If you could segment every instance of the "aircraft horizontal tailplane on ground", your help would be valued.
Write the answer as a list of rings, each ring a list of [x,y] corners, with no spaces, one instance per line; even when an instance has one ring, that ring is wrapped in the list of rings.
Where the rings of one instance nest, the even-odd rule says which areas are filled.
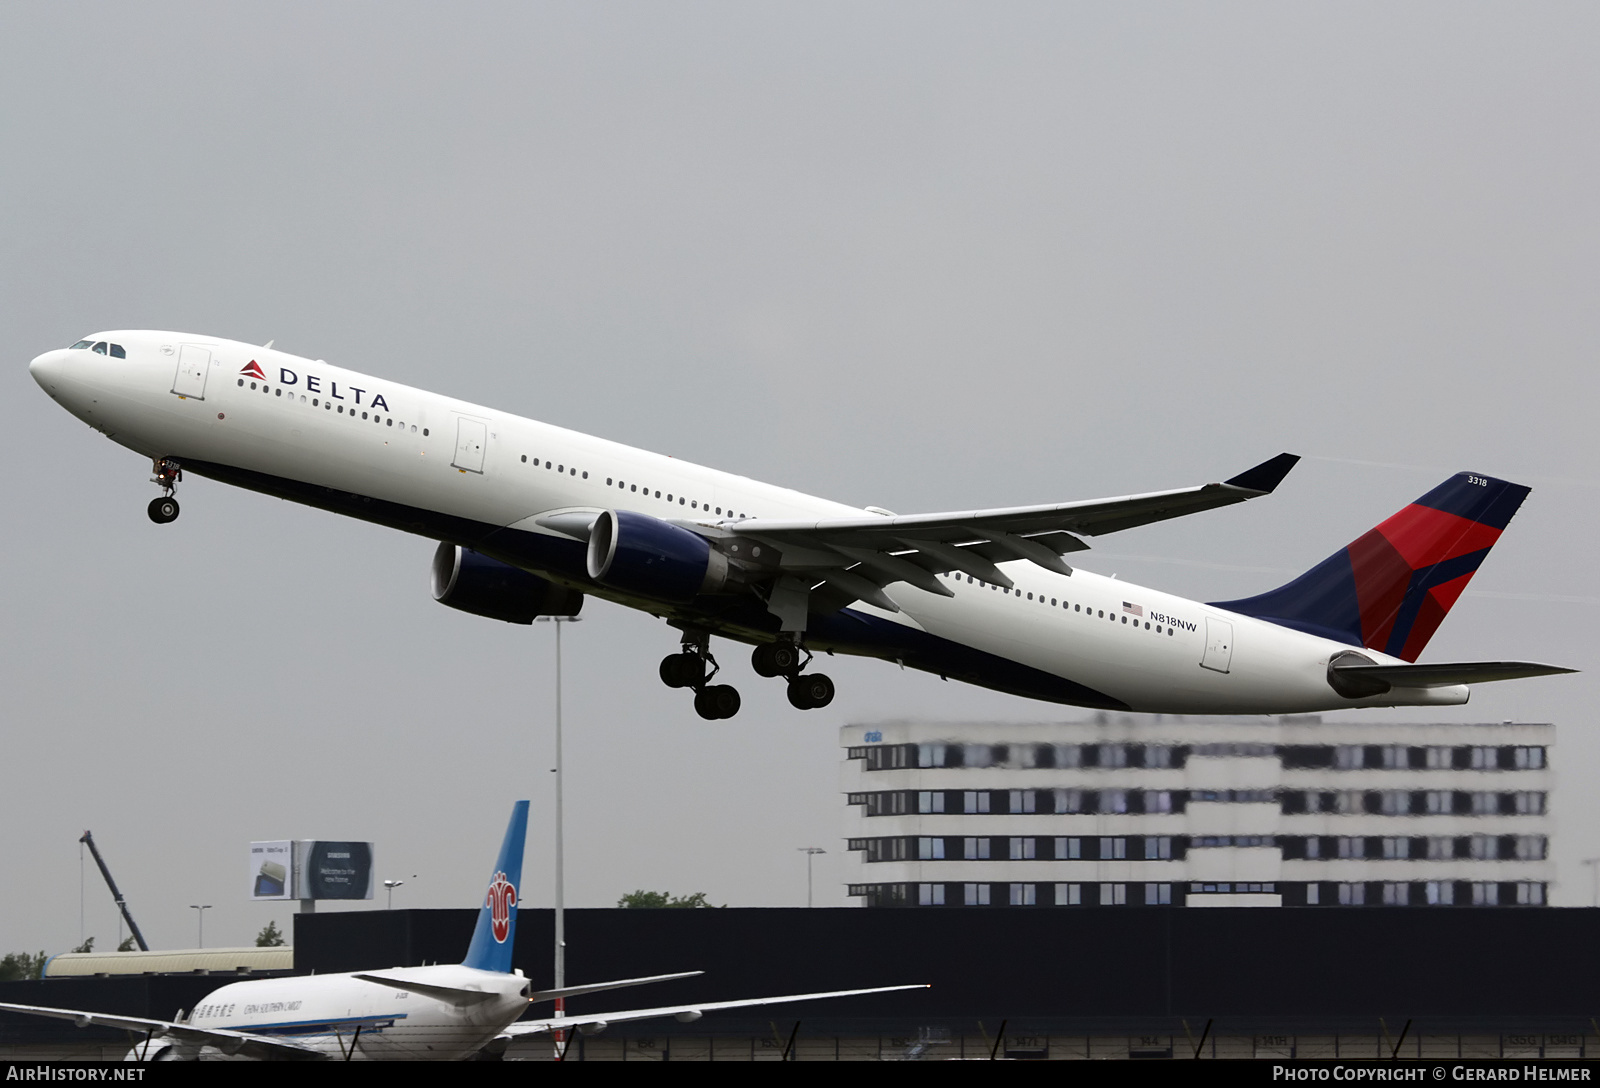
[[[151,459],[162,494],[149,504],[150,519],[165,524],[179,516],[174,489],[185,471],[438,540],[431,576],[436,600],[469,613],[514,623],[578,612],[586,593],[660,616],[681,632],[681,650],[660,662],[665,684],[693,690],[696,711],[711,720],[736,714],[741,700],[733,686],[717,683],[712,634],[752,645],[756,673],[786,680],[788,700],[800,710],[826,706],[835,692],[827,675],[807,671],[814,651],[867,656],[1028,698],[1105,709],[1204,714],[1289,713],[1358,707],[1463,704],[1469,684],[1573,671],[1511,660],[1417,665],[1418,656],[1528,493],[1528,488],[1471,472],[1455,475],[1304,575],[1277,589],[1242,600],[1204,604],[1072,568],[1066,557],[1089,546],[1084,539],[1269,495],[1299,459],[1285,453],[1219,483],[1106,499],[905,516],[874,508],[855,508],[263,347],[184,332],[101,332],[32,360],[33,378],[63,407],[113,440]]]
[[[712,1011],[927,988],[909,985],[701,1003],[520,1020],[532,1003],[699,975],[692,971],[536,991],[520,970],[512,970],[512,957],[529,802],[516,802],[463,963],[233,982],[212,992],[191,1011],[168,1021],[84,1011],[0,1003],[0,1010],[73,1021],[77,1025],[126,1029],[137,1041],[126,1056],[130,1060],[197,1060],[228,1057],[268,1060],[461,1060],[484,1052],[501,1053],[515,1037],[571,1029],[594,1033],[613,1023],[669,1017],[691,1022]]]

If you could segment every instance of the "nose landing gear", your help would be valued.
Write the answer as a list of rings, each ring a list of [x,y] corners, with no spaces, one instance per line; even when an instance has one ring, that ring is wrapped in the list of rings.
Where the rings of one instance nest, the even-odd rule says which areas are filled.
[[[179,516],[180,508],[174,496],[175,485],[181,480],[181,467],[176,461],[166,458],[154,460],[152,481],[163,489],[163,496],[151,501],[146,509],[149,517],[155,524],[165,524],[173,521]]]
[[[820,673],[802,675],[802,670],[810,663],[812,656],[796,639],[783,638],[778,641],[757,646],[752,654],[752,666],[758,674],[767,677],[784,677],[788,679],[787,696],[792,706],[798,709],[817,709],[827,706],[834,698],[835,688],[830,678]]]
[[[659,668],[659,676],[667,686],[675,688],[689,687],[695,691],[694,708],[703,719],[716,720],[733,717],[740,710],[741,700],[736,689],[728,685],[710,685],[710,681],[720,669],[709,650],[709,637],[703,633],[685,633],[682,652],[664,657]]]

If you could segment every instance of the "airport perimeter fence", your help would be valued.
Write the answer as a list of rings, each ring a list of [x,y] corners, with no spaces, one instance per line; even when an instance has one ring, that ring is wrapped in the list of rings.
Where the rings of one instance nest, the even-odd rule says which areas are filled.
[[[963,1033],[934,1028],[911,1036],[810,1036],[801,1032],[789,1037],[794,1025],[775,1021],[770,1034],[762,1036],[674,1035],[625,1037],[577,1036],[565,1052],[568,1061],[871,1061],[1008,1059],[1013,1060],[1299,1060],[1304,1061],[1461,1060],[1474,1061],[1579,1060],[1600,1055],[1600,1034],[1526,1033],[1460,1035],[1412,1034],[1397,1024],[1393,1033],[1326,1035],[1212,1035],[1196,1024],[1188,1035],[1100,1036],[1043,1034],[997,1037],[979,1030]],[[521,1040],[505,1054],[507,1060],[554,1061],[556,1051],[552,1039]]]
[[[576,1035],[564,1044],[565,1061],[852,1061],[1029,1060],[1244,1060],[1317,1061],[1456,1060],[1475,1061],[1582,1060],[1600,1056],[1600,1032],[1469,1034],[1413,1033],[1407,1025],[1381,1025],[1374,1033],[1242,1035],[1210,1031],[1205,1024],[1188,1025],[1185,1034],[1101,1035],[1008,1032],[996,1035],[1001,1025],[973,1024],[968,1031],[928,1027],[914,1033],[873,1035],[807,1034],[802,1023],[773,1020],[765,1033],[689,1033]],[[132,1039],[111,1041],[116,1032],[99,1032],[100,1038],[76,1039],[51,1038],[0,1047],[0,1061],[117,1061],[125,1057]],[[559,1044],[549,1035],[516,1040],[502,1055],[509,1061],[555,1061]]]

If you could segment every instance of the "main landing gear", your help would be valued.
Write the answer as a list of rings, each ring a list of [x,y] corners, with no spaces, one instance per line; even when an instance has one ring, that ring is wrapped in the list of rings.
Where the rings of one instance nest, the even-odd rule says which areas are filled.
[[[713,685],[708,682],[721,670],[709,651],[709,637],[703,633],[685,633],[682,652],[663,658],[658,673],[668,687],[694,689],[694,708],[703,719],[716,720],[733,717],[740,710],[741,700],[736,689],[728,685]]]
[[[163,490],[163,496],[153,500],[147,506],[147,512],[150,519],[157,524],[165,524],[173,521],[179,516],[180,508],[174,496],[175,485],[181,480],[181,466],[174,460],[163,458],[154,461],[152,482],[158,484]]]
[[[740,710],[741,700],[738,691],[729,685],[715,685],[710,682],[721,669],[709,651],[709,636],[701,631],[684,634],[682,651],[662,659],[659,669],[660,678],[668,687],[693,689],[696,713],[708,720],[731,718]],[[803,710],[823,708],[831,702],[836,688],[829,677],[821,673],[801,674],[813,656],[796,640],[787,638],[757,646],[752,655],[752,666],[763,677],[786,677],[787,695],[792,706]]]
[[[775,642],[757,646],[752,654],[752,666],[758,674],[767,677],[787,677],[787,695],[791,705],[798,709],[817,709],[827,706],[834,697],[835,687],[830,678],[820,673],[802,675],[802,671],[810,662],[812,655],[795,640],[781,639]]]

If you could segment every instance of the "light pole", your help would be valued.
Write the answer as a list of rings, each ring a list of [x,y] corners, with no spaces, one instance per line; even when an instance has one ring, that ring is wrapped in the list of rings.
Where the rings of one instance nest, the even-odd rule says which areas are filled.
[[[813,907],[812,863],[815,856],[826,853],[824,849],[817,847],[802,847],[797,849],[807,855],[807,908]]]
[[[1590,867],[1593,878],[1593,905],[1600,908],[1600,857],[1582,859],[1582,865]]]
[[[198,943],[196,947],[203,948],[203,912],[207,909],[211,909],[212,905],[207,904],[203,905],[190,905],[191,909],[197,909],[197,925],[198,927],[197,938]]]
[[[403,880],[394,880],[390,879],[382,882],[387,892],[387,902],[386,909],[392,909],[392,897],[394,889],[403,885],[407,882]],[[415,879],[414,873],[411,879]]]
[[[554,988],[559,990],[565,987],[564,889],[563,785],[562,742],[562,624],[580,622],[581,616],[537,616],[540,622],[552,622],[555,627],[555,768],[555,806],[554,843],[555,872],[554,883]],[[554,1001],[554,1017],[564,1017],[564,999],[558,996]],[[553,1036],[559,1058],[566,1033],[558,1030]]]

